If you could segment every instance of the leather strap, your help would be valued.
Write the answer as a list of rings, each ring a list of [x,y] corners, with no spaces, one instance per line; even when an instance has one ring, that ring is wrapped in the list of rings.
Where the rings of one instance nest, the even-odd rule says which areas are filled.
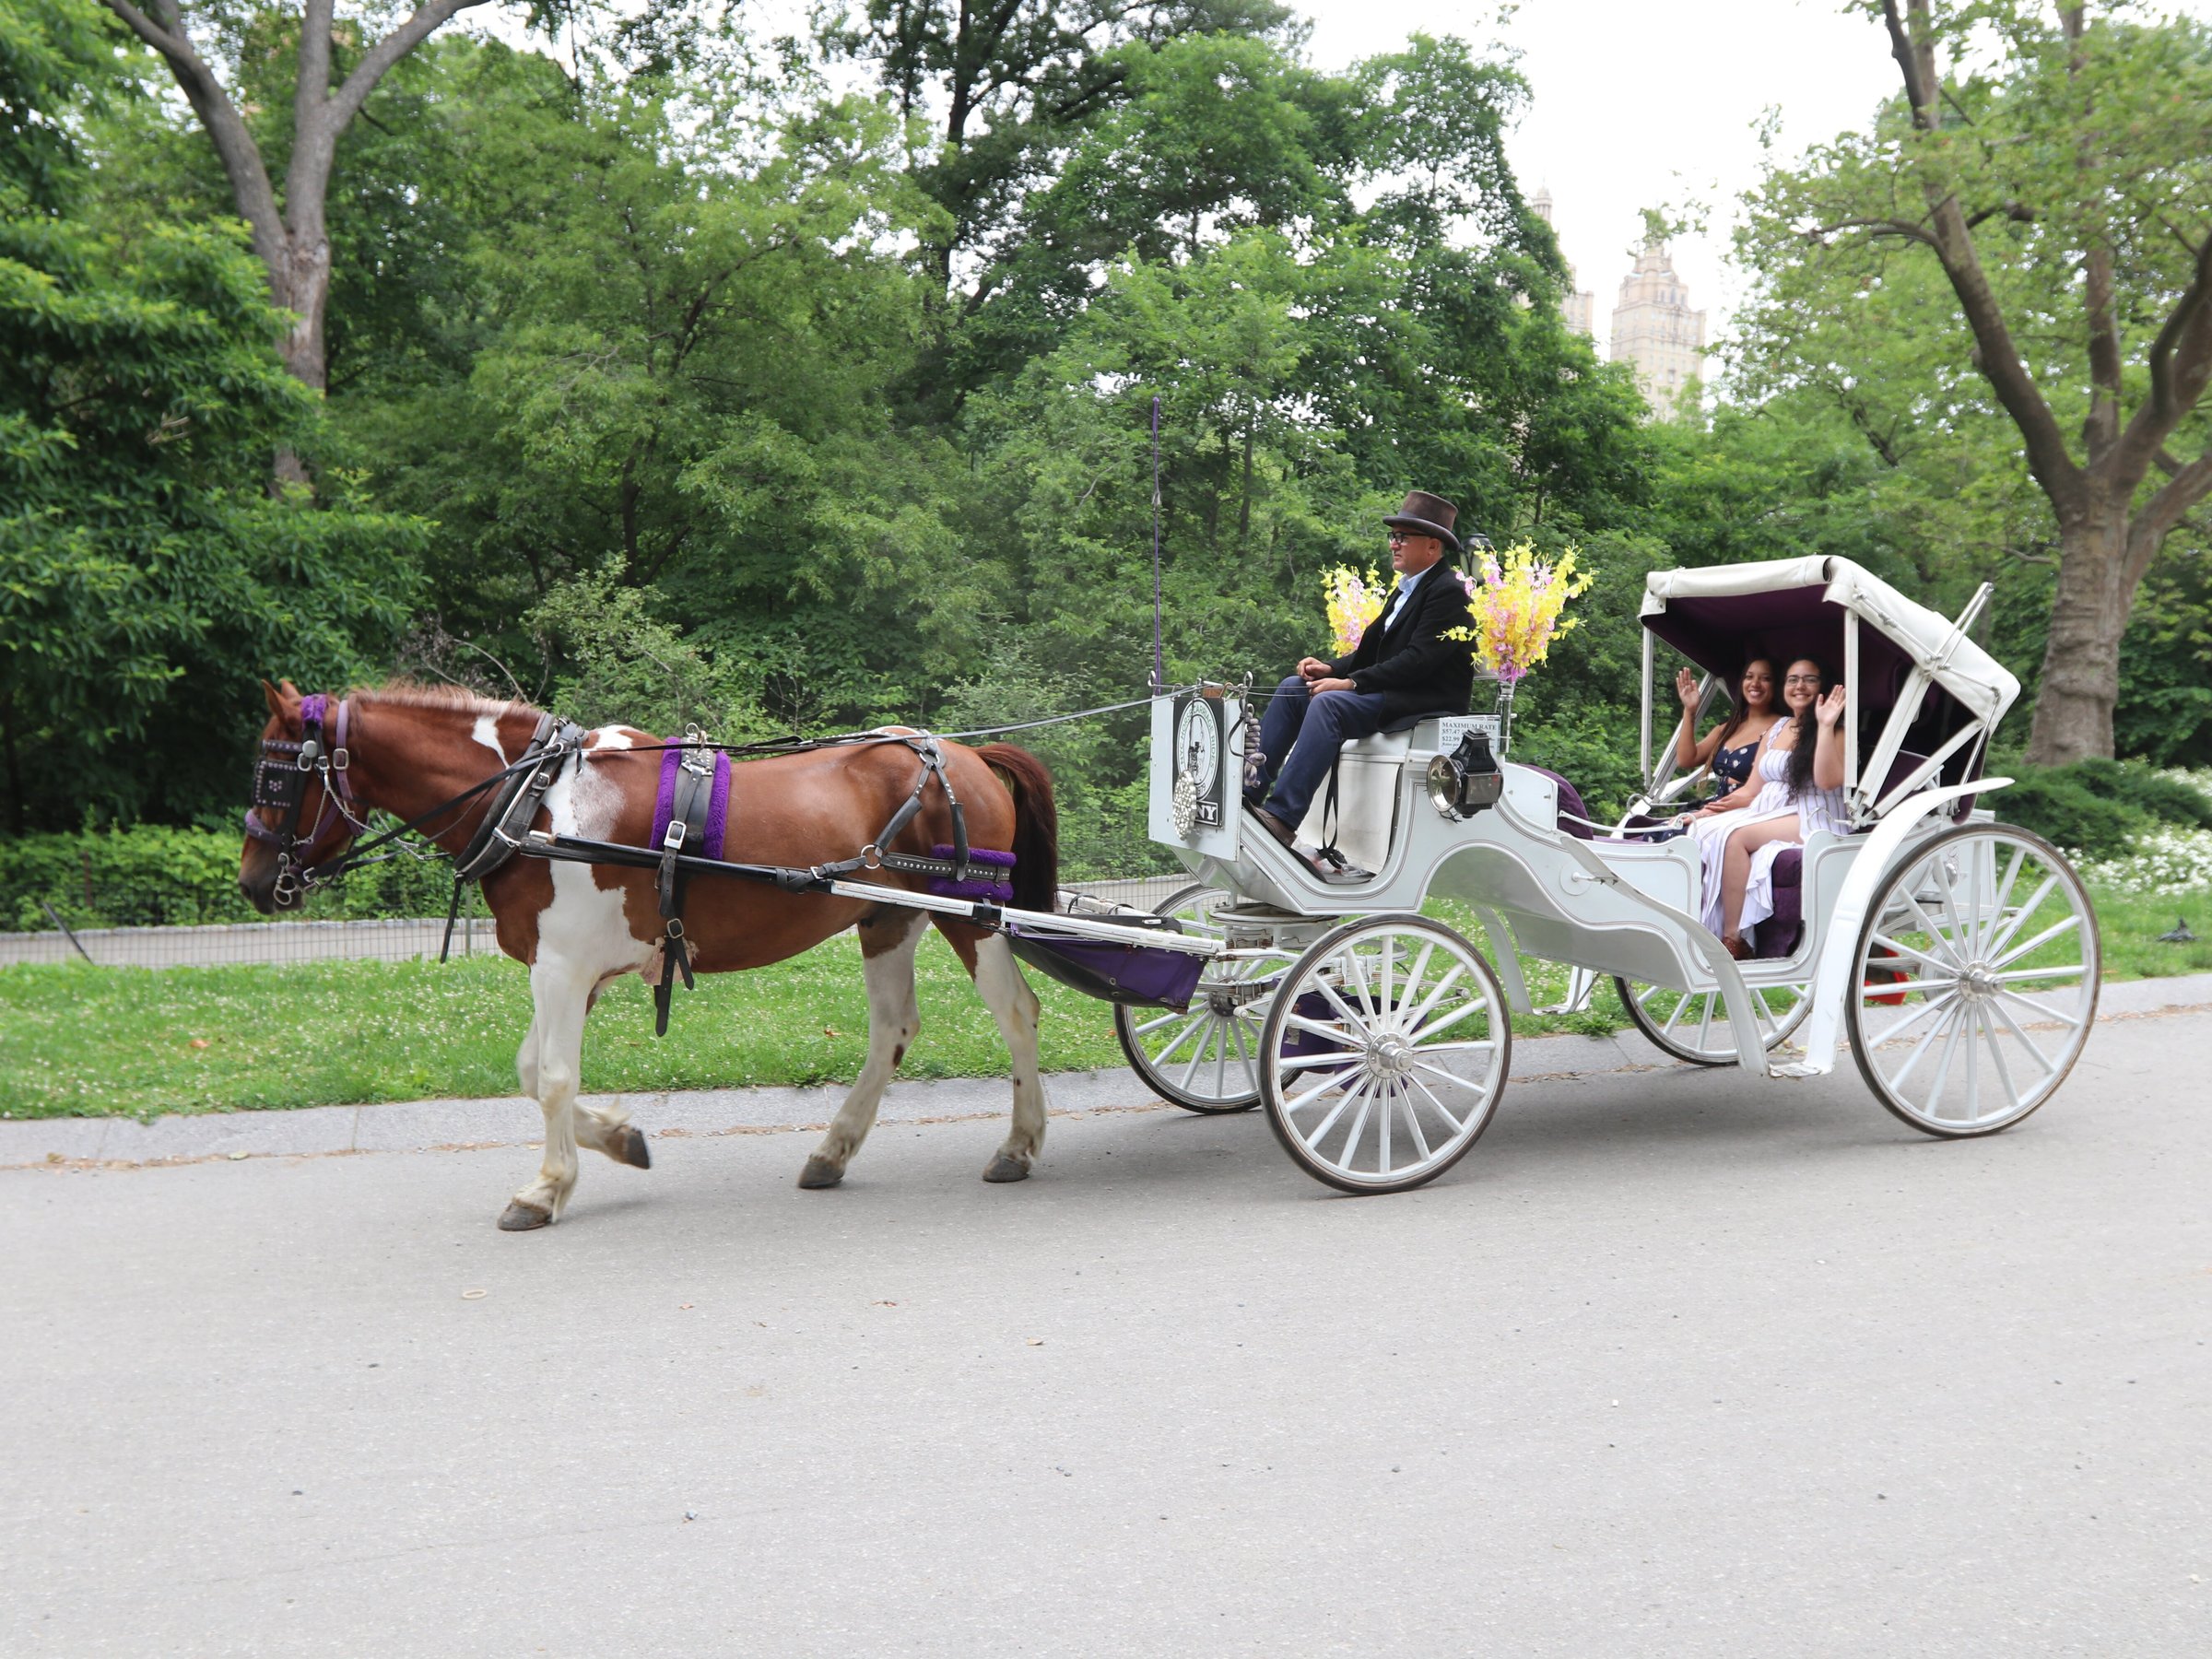
[[[665,832],[657,877],[657,894],[664,924],[664,959],[661,977],[655,987],[656,1036],[665,1036],[671,1009],[674,982],[679,972],[688,990],[695,987],[682,914],[688,876],[679,864],[679,855],[703,856],[704,830],[711,808],[717,753],[694,728],[680,753],[668,827]]]

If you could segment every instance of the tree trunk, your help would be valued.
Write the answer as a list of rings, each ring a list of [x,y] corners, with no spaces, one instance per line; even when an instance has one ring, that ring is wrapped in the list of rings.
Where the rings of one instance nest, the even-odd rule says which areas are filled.
[[[294,314],[296,320],[278,346],[284,362],[290,374],[318,393],[326,391],[325,321],[332,274],[331,251],[327,234],[317,229],[289,234],[269,270],[273,300]]]
[[[2045,654],[2038,679],[2027,759],[2038,765],[2056,765],[2113,754],[2121,642],[2131,612],[2134,584],[2126,576],[2124,513],[2109,509],[2086,518],[2062,524],[2059,573]]]
[[[289,374],[320,394],[327,390],[327,370],[324,329],[332,272],[331,252],[327,234],[319,229],[307,233],[290,232],[267,265],[274,303],[294,313],[294,321],[278,343],[280,356]],[[294,487],[312,489],[312,482],[302,461],[287,447],[278,451],[274,459],[275,493],[281,495]]]

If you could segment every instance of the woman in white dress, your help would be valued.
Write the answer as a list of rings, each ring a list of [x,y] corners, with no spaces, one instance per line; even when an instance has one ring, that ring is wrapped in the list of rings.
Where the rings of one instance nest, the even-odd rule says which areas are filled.
[[[1848,809],[1843,797],[1842,738],[1838,727],[1847,707],[1847,688],[1830,685],[1825,669],[1809,658],[1792,662],[1783,682],[1783,701],[1790,714],[1769,730],[1747,782],[1727,797],[1684,818],[1701,848],[1704,924],[1739,960],[1753,954],[1741,934],[1772,912],[1771,866],[1783,849],[1821,830],[1840,832],[1848,828]]]

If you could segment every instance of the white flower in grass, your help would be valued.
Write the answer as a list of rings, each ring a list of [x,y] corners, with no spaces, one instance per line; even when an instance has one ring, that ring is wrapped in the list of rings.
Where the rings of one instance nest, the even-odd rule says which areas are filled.
[[[2084,879],[2098,887],[2127,895],[2156,897],[2177,897],[2212,888],[2212,830],[2162,826],[2140,835],[2134,853],[2122,858],[2081,863],[2079,868]]]

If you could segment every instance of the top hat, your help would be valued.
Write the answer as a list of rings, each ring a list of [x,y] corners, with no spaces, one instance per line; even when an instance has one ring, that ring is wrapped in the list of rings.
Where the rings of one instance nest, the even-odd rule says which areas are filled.
[[[1462,541],[1453,527],[1456,521],[1457,508],[1440,496],[1418,490],[1408,491],[1398,512],[1382,519],[1385,525],[1435,537],[1443,541],[1453,553],[1461,550]]]

